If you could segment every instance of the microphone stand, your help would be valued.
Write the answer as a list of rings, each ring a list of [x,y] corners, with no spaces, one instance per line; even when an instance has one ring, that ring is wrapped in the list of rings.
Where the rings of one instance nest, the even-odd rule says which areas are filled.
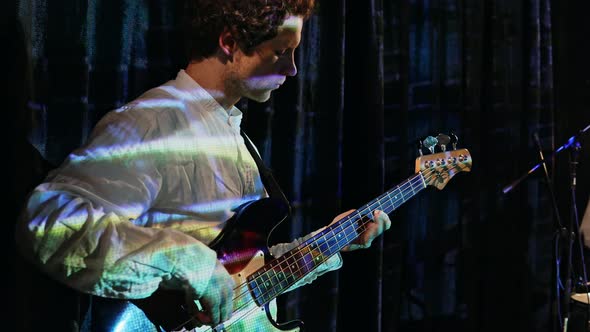
[[[579,231],[579,222],[577,210],[576,195],[577,169],[579,153],[581,149],[581,145],[578,140],[573,140],[570,149],[570,156],[569,160],[570,166],[570,183],[571,203],[570,219],[568,237],[568,245],[566,253],[567,257],[566,263],[567,261],[566,275],[567,277],[563,303],[565,310],[564,317],[564,321],[566,332],[568,326],[567,324],[569,320],[571,296],[572,290],[572,274],[573,264],[572,260],[573,254],[573,245],[576,234],[578,236],[581,254],[582,264],[584,275],[583,282],[586,289],[586,293],[588,293],[587,285],[588,281],[585,271],[583,249],[583,245],[581,242],[581,237]],[[587,332],[587,328],[583,329]],[[583,325],[587,326],[587,323]]]
[[[552,184],[547,169],[546,163],[537,134],[534,135],[539,151],[541,162],[537,164],[517,179],[503,188],[502,193],[506,194],[511,191],[530,175],[542,166],[544,167],[545,178],[552,201],[552,205],[557,223],[559,228],[558,232],[559,238],[566,240],[566,264],[567,262],[566,273],[567,278],[563,299],[559,299],[559,286],[557,286],[557,301],[563,302],[564,311],[562,315],[558,312],[560,324],[563,316],[563,330],[567,332],[567,325],[570,314],[570,299],[572,287],[572,249],[574,238],[578,232],[574,225],[578,226],[577,211],[575,196],[576,188],[576,170],[578,162],[578,157],[581,146],[579,139],[581,136],[590,130],[590,124],[573,136],[568,139],[566,143],[554,151],[550,156],[552,158],[556,155],[565,150],[570,150],[570,189],[572,197],[572,211],[570,221],[569,228],[565,228],[562,223],[556,202]],[[559,265],[558,265],[556,274],[559,279]],[[586,272],[583,277],[586,279]],[[584,281],[587,286],[587,280]]]

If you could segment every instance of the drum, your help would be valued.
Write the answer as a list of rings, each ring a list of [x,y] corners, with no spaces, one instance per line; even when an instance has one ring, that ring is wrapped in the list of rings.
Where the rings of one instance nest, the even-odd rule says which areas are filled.
[[[574,293],[571,297],[572,300],[578,302],[578,303],[588,305],[590,302],[590,293]]]
[[[572,332],[586,332],[590,331],[589,313],[590,293],[584,293],[575,293],[571,295],[570,316],[568,323],[567,331]]]

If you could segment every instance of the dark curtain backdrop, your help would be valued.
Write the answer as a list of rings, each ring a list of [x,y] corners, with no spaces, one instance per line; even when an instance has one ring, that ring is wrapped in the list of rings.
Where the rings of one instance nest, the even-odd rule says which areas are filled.
[[[572,17],[583,20],[575,7],[543,0],[480,0],[323,0],[305,26],[303,40],[297,54],[298,73],[265,104],[242,101],[239,106],[246,112],[244,126],[293,204],[293,217],[276,234],[276,240],[300,236],[329,223],[338,213],[360,206],[413,174],[417,138],[451,132],[458,134],[460,148],[469,148],[474,161],[472,172],[459,174],[441,192],[431,188],[392,213],[393,227],[368,250],[344,254],[344,268],[279,298],[283,320],[303,318],[309,331],[549,331],[558,327],[555,305],[554,233],[556,226],[549,193],[541,172],[533,174],[506,196],[500,190],[538,162],[538,151],[531,134],[538,133],[546,155],[589,122],[586,70],[575,66],[584,62],[583,38],[574,39]],[[55,166],[73,149],[84,142],[96,121],[110,110],[175,76],[185,64],[177,26],[181,2],[158,0],[74,1],[21,0],[7,10],[20,20],[9,20],[8,38],[17,39],[12,57],[23,62],[5,81],[15,90],[8,108],[16,124],[26,121],[21,115],[30,110],[36,122],[29,139],[36,148],[29,151],[23,143],[27,128],[8,124],[18,146],[11,154],[16,175],[12,185],[15,211],[35,179],[47,169],[35,151]],[[550,158],[550,176],[565,223],[569,212],[567,153]],[[579,205],[582,210],[588,197],[588,152],[584,151],[579,163]],[[8,222],[6,243],[10,243],[13,225]]]

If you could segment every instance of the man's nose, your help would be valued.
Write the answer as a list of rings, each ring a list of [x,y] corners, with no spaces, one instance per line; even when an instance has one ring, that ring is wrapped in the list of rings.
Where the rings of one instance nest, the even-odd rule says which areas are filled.
[[[297,68],[294,59],[294,57],[288,57],[284,62],[281,69],[281,74],[285,75],[286,76],[295,76],[297,73]]]

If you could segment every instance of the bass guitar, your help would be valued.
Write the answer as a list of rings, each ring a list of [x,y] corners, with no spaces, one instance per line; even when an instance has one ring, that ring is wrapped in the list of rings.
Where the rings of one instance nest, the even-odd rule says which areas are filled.
[[[366,224],[372,221],[372,211],[377,209],[390,213],[429,186],[442,190],[453,176],[460,172],[471,171],[472,159],[467,148],[422,156],[416,159],[414,175],[358,209],[327,227],[300,245],[277,258],[269,256],[266,244],[266,228],[277,225],[288,216],[286,207],[275,200],[268,198],[248,203],[242,207],[210,246],[218,253],[218,258],[232,276],[236,285],[233,301],[233,312],[230,319],[216,326],[199,326],[184,308],[184,295],[181,291],[159,290],[147,299],[125,301],[101,299],[108,302],[109,312],[101,313],[101,317],[112,317],[102,322],[113,327],[127,325],[122,331],[130,331],[132,326],[142,331],[192,331],[196,332],[289,331],[293,332],[302,330],[303,324],[300,320],[280,324],[276,322],[276,298],[352,242],[366,229]],[[122,317],[132,318],[134,322],[122,322]]]

